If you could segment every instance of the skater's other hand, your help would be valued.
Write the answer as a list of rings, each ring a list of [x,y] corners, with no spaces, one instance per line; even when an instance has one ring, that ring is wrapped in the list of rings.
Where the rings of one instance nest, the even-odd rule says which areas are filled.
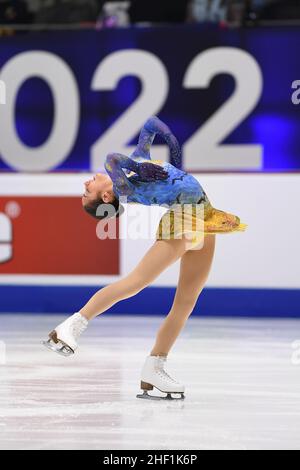
[[[142,162],[144,163],[139,163],[138,168],[138,174],[140,178],[141,181],[150,182],[158,180],[166,180],[168,177],[168,172],[163,169],[164,168],[159,165],[153,164],[154,163]]]

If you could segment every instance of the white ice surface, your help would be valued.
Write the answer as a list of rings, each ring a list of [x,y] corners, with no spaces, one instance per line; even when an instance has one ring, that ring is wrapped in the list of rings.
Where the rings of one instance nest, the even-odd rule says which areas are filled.
[[[64,358],[45,349],[40,343],[51,329],[65,317],[53,316],[0,315],[0,340],[6,343],[6,365],[0,365],[0,449],[232,449],[300,449],[300,367],[291,364],[292,343],[300,337],[300,320],[210,319],[191,317],[169,357],[169,373],[186,385],[186,398],[184,402],[162,402],[139,400],[134,397],[139,391],[140,371],[162,317],[110,316],[106,314],[92,322],[80,342],[80,348],[72,358]]]

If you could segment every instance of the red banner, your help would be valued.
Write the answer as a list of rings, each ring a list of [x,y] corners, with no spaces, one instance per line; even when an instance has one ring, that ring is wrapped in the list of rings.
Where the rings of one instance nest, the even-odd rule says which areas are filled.
[[[120,246],[118,238],[101,240],[96,235],[97,222],[83,212],[80,198],[76,197],[0,197],[0,274],[32,274],[83,275],[119,275]]]

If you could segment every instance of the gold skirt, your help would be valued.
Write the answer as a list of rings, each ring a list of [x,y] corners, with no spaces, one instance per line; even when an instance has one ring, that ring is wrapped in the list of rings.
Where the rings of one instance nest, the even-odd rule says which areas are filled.
[[[246,224],[240,222],[240,218],[230,213],[216,209],[209,203],[203,204],[184,204],[186,205],[174,204],[161,218],[156,233],[156,240],[180,239],[184,237],[190,247],[189,249],[199,248],[203,245],[205,236],[212,234],[218,234],[231,233],[239,231],[245,231],[247,226]]]

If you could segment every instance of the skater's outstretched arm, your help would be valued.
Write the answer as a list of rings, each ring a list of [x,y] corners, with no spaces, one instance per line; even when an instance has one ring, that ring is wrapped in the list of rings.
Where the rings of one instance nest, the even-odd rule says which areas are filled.
[[[151,160],[150,153],[150,149],[154,139],[157,134],[161,136],[166,142],[169,147],[174,164],[179,169],[181,162],[181,150],[178,142],[176,138],[172,133],[168,126],[164,123],[157,117],[153,116],[147,120],[141,132],[139,137],[139,141],[136,149],[131,156],[134,159],[140,157]]]

